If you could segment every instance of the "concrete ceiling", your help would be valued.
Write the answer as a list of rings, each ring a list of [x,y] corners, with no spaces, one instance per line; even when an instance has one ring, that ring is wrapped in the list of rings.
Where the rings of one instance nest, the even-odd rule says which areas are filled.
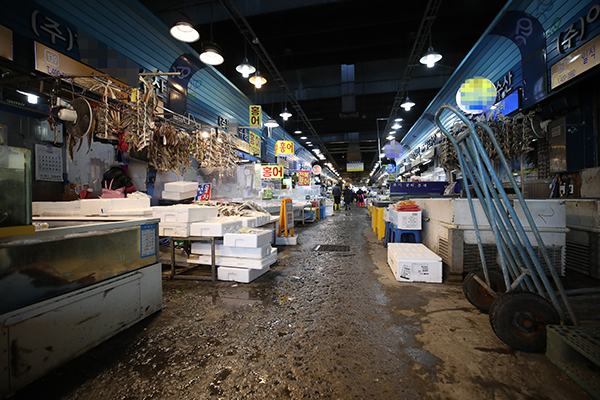
[[[341,175],[356,179],[369,173],[371,162],[378,156],[377,129],[384,130],[386,123],[377,118],[388,118],[427,6],[428,1],[301,0],[271,1],[245,0],[230,0],[245,18],[268,53],[331,155],[339,166]],[[421,66],[415,68],[407,87],[409,96],[417,104],[410,112],[402,111],[403,127],[396,135],[400,137],[416,121],[504,5],[506,1],[447,0],[442,2],[432,26],[431,45],[444,56],[440,63],[431,69]],[[258,67],[269,82],[261,89],[256,91],[235,69],[247,53],[250,63],[257,65],[254,49],[246,41],[220,1],[201,0],[169,3],[159,0],[140,0],[143,4],[168,26],[172,24],[178,12],[183,12],[196,24],[201,36],[199,41],[190,45],[199,52],[201,41],[210,39],[211,21],[214,41],[221,46],[226,62],[215,68],[290,132],[306,129],[294,116],[284,124],[279,115],[286,104],[284,93],[275,83],[264,67]],[[365,173],[345,173],[346,160],[361,160],[365,161]]]

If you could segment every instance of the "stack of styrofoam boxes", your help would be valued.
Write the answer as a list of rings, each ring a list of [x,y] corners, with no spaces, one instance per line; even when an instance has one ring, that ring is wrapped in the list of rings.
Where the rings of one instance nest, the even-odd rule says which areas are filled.
[[[81,215],[80,206],[80,201],[60,201],[58,202],[32,202],[32,215],[37,216],[53,217],[56,216],[72,217]]]
[[[277,258],[277,249],[270,246],[272,231],[264,229],[242,228],[236,231],[223,234],[223,241],[216,241],[215,248],[216,263],[219,267],[217,272],[219,280],[248,283],[267,272]],[[188,263],[211,265],[210,243],[202,242],[193,242],[192,247],[192,254],[198,254],[197,258],[189,258]]]
[[[82,216],[147,216],[152,214],[149,197],[133,197],[131,198],[97,199],[84,199],[80,200],[80,211]]]
[[[430,250],[425,245],[418,243],[388,243],[388,263],[397,281],[404,282],[417,282],[442,283],[442,258]]]
[[[164,190],[162,191],[161,198],[164,199],[178,201],[196,197],[198,186],[197,182],[178,181],[176,182],[169,182],[164,184]]]
[[[186,237],[190,236],[191,224],[216,218],[218,211],[218,207],[187,205],[174,205],[172,206],[163,206],[153,207],[153,217],[162,219],[159,225],[159,236],[165,236]]]

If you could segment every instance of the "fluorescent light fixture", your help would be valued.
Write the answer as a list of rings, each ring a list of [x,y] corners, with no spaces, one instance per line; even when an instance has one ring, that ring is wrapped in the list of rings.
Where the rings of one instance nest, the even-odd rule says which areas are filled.
[[[36,95],[18,90],[17,91],[17,92],[26,96],[27,98],[28,103],[33,104],[37,104],[38,102],[39,97]]]
[[[306,136],[302,136],[301,138],[300,136],[300,139],[305,140],[308,138]]]
[[[303,132],[301,130],[297,130],[293,132],[296,134],[300,134]]]
[[[392,127],[392,129],[396,130],[402,128],[402,125],[401,125],[397,122],[396,121]]]
[[[398,122],[399,122],[403,121],[403,118],[397,118],[393,121]]]

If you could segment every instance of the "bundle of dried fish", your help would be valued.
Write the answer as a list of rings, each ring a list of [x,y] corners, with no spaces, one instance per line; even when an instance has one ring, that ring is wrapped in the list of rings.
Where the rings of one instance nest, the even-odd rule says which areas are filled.
[[[269,214],[264,208],[252,201],[248,201],[242,204],[234,202],[219,202],[207,200],[203,200],[201,201],[194,201],[194,203],[203,206],[209,206],[218,208],[218,216],[239,216],[246,215],[248,211],[257,212],[261,212],[267,214]]]
[[[187,170],[191,164],[190,153],[190,138],[187,133],[176,129],[171,125],[167,123],[160,123],[156,125],[151,137],[153,137],[149,145],[149,151],[148,156],[150,161],[150,165],[159,171],[164,172],[172,171],[182,176]]]

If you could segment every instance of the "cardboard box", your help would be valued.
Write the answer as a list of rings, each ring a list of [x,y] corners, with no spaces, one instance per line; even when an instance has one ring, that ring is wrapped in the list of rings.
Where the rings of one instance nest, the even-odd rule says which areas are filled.
[[[431,251],[424,244],[408,243],[388,243],[388,263],[396,279],[401,282],[419,282],[442,283],[442,262],[441,257]]]

